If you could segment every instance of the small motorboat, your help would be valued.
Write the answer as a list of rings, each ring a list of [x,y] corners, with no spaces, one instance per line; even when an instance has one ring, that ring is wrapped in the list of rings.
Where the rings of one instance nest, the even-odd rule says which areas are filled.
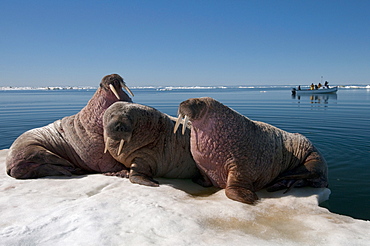
[[[292,95],[301,95],[306,94],[304,95],[315,94],[325,94],[336,93],[338,91],[338,87],[336,86],[337,87],[325,88],[315,89],[313,90],[309,89],[297,90],[296,88],[292,88]]]

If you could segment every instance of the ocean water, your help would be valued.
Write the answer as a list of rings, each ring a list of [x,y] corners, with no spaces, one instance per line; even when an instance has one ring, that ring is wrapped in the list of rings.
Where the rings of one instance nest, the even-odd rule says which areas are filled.
[[[329,200],[321,205],[336,213],[353,217],[359,219],[370,220],[370,89],[365,87],[352,87],[340,88],[337,94],[293,97],[289,87],[267,87],[246,88],[236,87],[197,87],[187,88],[183,87],[151,88],[134,88],[134,102],[151,106],[172,116],[176,116],[179,103],[189,98],[208,96],[216,99],[251,119],[266,122],[289,132],[298,132],[308,137],[322,153],[327,161],[329,168],[329,187],[332,193]],[[76,113],[84,106],[94,93],[96,89],[82,89],[80,90],[0,90],[0,149],[9,148],[13,141],[22,133],[33,128],[44,126],[56,120]]]

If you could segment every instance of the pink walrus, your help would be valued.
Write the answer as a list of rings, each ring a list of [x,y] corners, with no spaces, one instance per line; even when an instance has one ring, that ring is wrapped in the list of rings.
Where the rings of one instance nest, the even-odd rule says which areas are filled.
[[[35,178],[47,176],[65,175],[95,173],[109,173],[110,175],[117,174],[121,176],[127,176],[128,172],[122,164],[117,161],[108,153],[104,154],[103,123],[103,115],[106,109],[112,104],[117,101],[126,101],[131,102],[131,98],[121,89],[124,88],[132,95],[122,78],[117,73],[103,77],[100,86],[84,108],[77,114],[56,121],[46,126],[30,130],[19,136],[14,142],[10,148],[6,161],[6,168],[8,175],[20,179]]]
[[[255,192],[264,188],[271,191],[293,187],[311,186],[316,187],[327,187],[328,182],[326,161],[319,152],[307,138],[300,134],[289,133],[266,123],[251,120],[219,102],[209,97],[188,99],[180,104],[178,123],[185,116],[185,121],[190,120],[192,124],[191,135],[191,152],[198,167],[214,186],[224,188],[228,198],[244,203],[253,204],[258,198]]]

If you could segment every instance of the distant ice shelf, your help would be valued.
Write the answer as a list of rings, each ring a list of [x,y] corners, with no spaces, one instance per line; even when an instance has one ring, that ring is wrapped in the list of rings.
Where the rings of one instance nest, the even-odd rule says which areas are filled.
[[[0,87],[0,90],[78,90],[97,89],[97,87],[85,86],[84,87],[78,86],[56,86],[38,87],[22,87],[6,86],[2,86],[4,87]]]

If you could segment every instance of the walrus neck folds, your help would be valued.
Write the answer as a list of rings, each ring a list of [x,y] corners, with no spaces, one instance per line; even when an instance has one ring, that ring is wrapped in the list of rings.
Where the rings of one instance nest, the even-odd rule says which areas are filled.
[[[80,118],[81,123],[86,127],[91,126],[94,132],[99,131],[99,134],[103,134],[103,123],[102,121],[104,113],[108,107],[118,100],[114,94],[107,92],[100,88],[99,88],[94,95],[89,101],[85,107],[79,112]]]

